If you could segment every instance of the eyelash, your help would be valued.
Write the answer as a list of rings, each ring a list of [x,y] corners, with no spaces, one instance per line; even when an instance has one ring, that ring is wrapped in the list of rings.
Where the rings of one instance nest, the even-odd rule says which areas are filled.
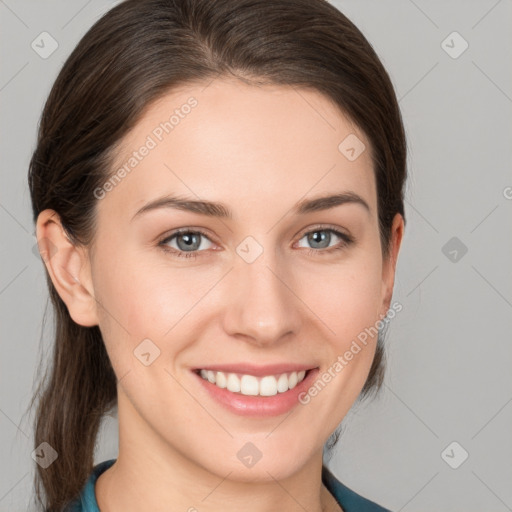
[[[167,236],[158,242],[158,246],[165,252],[170,254],[174,257],[181,258],[196,258],[202,251],[177,251],[176,249],[170,248],[166,245],[170,241],[177,236],[181,234],[199,234],[211,241],[208,234],[199,229],[192,229],[184,228],[174,231],[171,235]],[[308,255],[317,256],[323,256],[334,253],[334,251],[344,249],[355,241],[353,237],[330,227],[316,227],[302,234],[301,239],[306,235],[317,232],[324,231],[333,233],[343,241],[336,246],[326,249],[306,249]]]

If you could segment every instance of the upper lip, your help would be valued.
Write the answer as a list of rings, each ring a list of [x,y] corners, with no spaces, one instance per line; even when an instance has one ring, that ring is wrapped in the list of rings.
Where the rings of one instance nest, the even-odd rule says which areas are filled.
[[[282,363],[260,366],[249,363],[234,363],[230,364],[208,365],[195,368],[196,371],[203,369],[205,370],[218,371],[229,373],[235,373],[252,375],[257,377],[281,374],[284,373],[298,372],[303,370],[306,371],[317,367],[315,365],[307,364]]]

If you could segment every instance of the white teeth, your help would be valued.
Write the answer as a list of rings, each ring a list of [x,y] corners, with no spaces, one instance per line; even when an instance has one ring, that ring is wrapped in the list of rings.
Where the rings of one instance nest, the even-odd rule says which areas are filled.
[[[259,394],[259,385],[258,380],[256,377],[249,375],[243,375],[241,379],[241,387],[240,392],[245,395],[250,395],[254,396]]]
[[[218,387],[222,388],[226,388],[227,386],[227,380],[225,374],[222,372],[217,372],[216,378],[216,382],[214,381]]]
[[[282,393],[292,389],[305,378],[306,371],[292,372],[288,374],[273,375],[265,376],[261,378],[250,375],[241,375],[233,373],[228,373],[227,376],[224,372],[220,372],[209,370],[200,370],[201,377],[221,388],[227,388],[229,391],[249,396],[273,396],[278,393]]]
[[[282,393],[288,391],[289,387],[288,386],[288,378],[286,374],[281,374],[277,382],[277,391]]]
[[[227,389],[232,392],[240,392],[241,389],[240,380],[235,374],[230,373],[229,375],[228,373],[227,384]]]
[[[259,390],[259,394],[263,396],[271,396],[276,395],[278,391],[276,378],[273,376],[266,376],[261,379],[259,386],[260,386]]]

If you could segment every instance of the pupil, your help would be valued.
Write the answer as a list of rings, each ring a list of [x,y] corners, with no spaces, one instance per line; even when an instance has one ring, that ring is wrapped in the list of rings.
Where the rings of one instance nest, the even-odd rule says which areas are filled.
[[[186,248],[190,248],[195,245],[197,245],[197,240],[193,240],[198,238],[197,234],[192,234],[188,233],[186,234],[182,234],[181,237],[185,242],[186,246]],[[178,238],[178,244],[180,239],[181,238]],[[198,247],[193,247],[196,248]]]
[[[328,235],[329,236],[326,231],[315,231],[310,237],[313,243],[320,243],[325,240],[328,239]]]

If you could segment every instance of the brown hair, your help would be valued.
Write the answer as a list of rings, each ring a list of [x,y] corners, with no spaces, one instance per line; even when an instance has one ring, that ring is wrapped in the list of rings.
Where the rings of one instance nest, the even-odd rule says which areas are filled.
[[[137,122],[151,103],[178,86],[209,81],[219,76],[234,76],[250,84],[290,85],[313,89],[322,93],[360,128],[371,144],[377,190],[379,226],[383,257],[388,257],[392,221],[397,212],[404,217],[403,192],[406,176],[406,140],[399,108],[390,78],[370,44],[352,22],[325,0],[127,0],[117,5],[95,23],[80,41],[65,63],[52,88],[42,113],[36,147],[31,159],[28,178],[31,196],[34,223],[43,209],[56,210],[69,239],[78,246],[92,243],[95,230],[97,200],[93,193],[113,172],[112,166],[119,142]],[[49,294],[55,310],[55,341],[51,363],[32,401],[39,398],[35,422],[35,447],[45,440],[58,452],[58,458],[46,470],[38,466],[35,479],[37,499],[47,510],[60,510],[80,492],[92,469],[96,438],[102,417],[117,401],[116,379],[98,327],[83,327],[72,321],[65,304],[57,293],[47,271]],[[383,344],[379,336],[375,356],[360,398],[380,388],[384,373]]]

